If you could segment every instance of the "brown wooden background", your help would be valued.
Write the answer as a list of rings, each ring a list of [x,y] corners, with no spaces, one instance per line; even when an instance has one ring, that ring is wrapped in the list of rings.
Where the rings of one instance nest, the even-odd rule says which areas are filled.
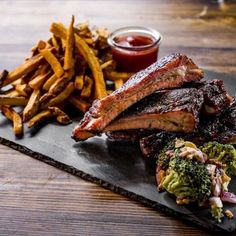
[[[194,59],[201,67],[218,72],[232,73],[236,74],[236,1],[228,1],[222,4],[211,4],[211,1],[156,1],[130,0],[124,1],[120,0],[70,1],[55,0],[49,1],[26,1],[0,0],[0,70],[5,68],[10,70],[21,63],[25,57],[29,55],[30,48],[40,39],[46,39],[50,36],[48,31],[51,21],[59,21],[68,24],[73,13],[78,21],[89,20],[90,25],[105,26],[112,30],[122,26],[137,25],[152,27],[160,31],[164,37],[161,47],[160,56],[173,52],[180,52],[185,53]],[[160,212],[155,211],[140,204],[120,196],[91,183],[85,181],[19,153],[4,146],[0,146],[0,235],[208,235],[209,233]]]

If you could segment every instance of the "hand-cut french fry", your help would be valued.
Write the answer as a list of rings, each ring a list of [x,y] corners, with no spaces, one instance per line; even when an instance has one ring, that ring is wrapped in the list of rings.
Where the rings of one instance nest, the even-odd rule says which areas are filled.
[[[6,96],[14,98],[12,97],[20,97],[21,95],[14,89],[12,89],[8,91],[5,93]]]
[[[43,86],[43,90],[44,90],[48,91],[57,78],[56,74],[52,74],[54,75],[50,75],[52,76],[48,79],[47,80]]]
[[[44,60],[44,58],[40,55],[39,54],[29,59],[22,65],[18,67],[9,73],[5,80],[4,81],[2,85],[3,86],[5,86],[20,78],[21,76],[25,75],[30,72],[37,68]]]
[[[43,110],[36,115],[27,122],[27,126],[30,128],[39,123],[46,120],[54,115],[52,113],[50,110],[46,109],[47,110]]]
[[[50,86],[49,91],[43,95],[40,99],[40,103],[43,104],[47,103],[49,100],[55,97],[65,88],[68,83],[72,78],[74,74],[74,71],[72,70],[67,70],[69,71],[65,71],[65,72],[61,78],[57,79],[53,82],[54,81],[50,81],[50,83],[52,82],[53,84],[49,84],[46,86]]]
[[[53,47],[55,47],[58,51],[60,49],[60,45],[57,39],[53,34],[51,39]]]
[[[3,70],[0,74],[0,87],[1,87],[7,77],[9,72],[7,70]]]
[[[82,75],[78,75],[77,77],[76,75],[74,86],[75,84],[75,89],[80,90],[82,90],[84,83],[84,76]]]
[[[72,121],[68,115],[60,109],[57,107],[50,107],[48,108],[52,113],[54,117],[55,115],[57,122],[58,120],[58,123],[65,125],[71,123]]]
[[[44,50],[40,50],[40,55],[42,55],[50,65],[51,65],[52,69],[57,76],[58,78],[62,76],[64,72],[64,71],[60,63],[53,53],[48,49],[42,49]]]
[[[8,106],[2,106],[1,108],[3,115],[7,117],[7,118],[13,122],[13,130],[16,136],[21,136],[23,133],[23,125],[21,117],[12,107]]]
[[[42,88],[40,87],[42,87],[49,77],[51,73],[50,70],[49,72],[37,76],[29,82],[29,85],[32,89],[37,90]]]
[[[14,110],[13,115],[13,130],[16,136],[20,136],[23,135],[23,124],[21,116],[16,112]]]
[[[91,104],[85,101],[78,96],[72,95],[74,96],[70,96],[69,101],[72,104],[79,110],[84,113],[90,108]]]
[[[106,62],[101,65],[101,68],[102,70],[113,64],[115,62],[112,60],[110,60]]]
[[[105,77],[108,79],[113,81],[121,79],[125,82],[126,81],[134,74],[132,73],[124,72],[110,71],[106,71],[105,69]]]
[[[64,75],[55,81],[51,86],[49,90],[49,93],[55,95],[56,95],[61,92],[72,78],[74,74],[74,70],[72,69],[65,71]]]
[[[39,40],[37,44],[31,49],[32,53],[32,56],[34,56],[38,54],[39,54],[39,50],[46,48],[50,48],[51,47],[49,43],[42,40]]]
[[[65,125],[72,123],[72,121],[68,115],[66,113],[65,115],[61,115],[56,117],[57,122],[60,124]]]
[[[0,105],[4,105],[19,106],[25,106],[28,102],[28,98],[22,97],[11,97],[7,95],[0,95]]]
[[[53,99],[56,95],[49,93],[45,93],[45,94],[41,96],[40,100],[40,104],[42,104],[39,106],[44,107],[44,105],[48,103],[50,99]]]
[[[23,78],[22,81],[23,83],[27,83],[36,77],[40,75],[42,74],[40,73],[44,73],[46,72],[46,68],[47,70],[49,65],[46,61],[45,63],[42,63],[34,72],[30,77],[30,79],[27,79],[27,80]]]
[[[34,90],[31,95],[27,104],[23,111],[23,120],[24,122],[29,120],[30,119],[35,115],[36,115],[39,109],[39,101],[41,94],[40,90]]]
[[[15,89],[20,96],[28,97],[32,91],[32,90],[29,86],[28,84],[19,84],[15,86]]]
[[[74,90],[74,84],[73,82],[69,82],[69,83],[63,91],[58,95],[54,98],[51,99],[48,103],[40,105],[42,109],[53,106],[57,105],[61,103],[65,100],[71,95]]]
[[[83,37],[83,40],[89,45],[90,45],[94,44],[94,40],[91,38],[87,38]]]
[[[89,76],[85,76],[84,81],[84,85],[80,95],[82,98],[89,98],[91,96],[93,85],[93,81]]]
[[[12,86],[20,85],[25,83],[23,79],[21,78],[19,79],[18,79],[11,83]]]
[[[124,83],[122,79],[119,79],[114,81],[115,85],[115,88],[116,90],[120,88],[120,86],[121,88]]]
[[[102,98],[106,96],[106,94],[107,96],[105,83],[102,71],[98,60],[91,49],[83,39],[76,34],[75,35],[75,45],[80,54],[82,55],[85,60],[88,64],[92,72],[95,82],[95,97],[98,98]],[[54,22],[51,26],[51,32],[55,34],[57,36],[63,39],[67,38],[66,37],[66,29],[63,25],[55,23]]]
[[[74,40],[75,42],[74,35],[74,26],[73,28],[74,22],[74,16],[72,16],[71,22],[68,30],[66,40],[66,44],[64,62],[64,67],[63,65],[64,70],[68,70],[73,68],[74,70],[74,59],[73,55],[74,51]]]
[[[12,108],[10,106],[4,105],[2,107],[1,105],[1,110],[3,115],[8,119],[11,120],[13,120]]]
[[[37,46],[38,50],[47,49],[45,48],[49,49],[51,46],[49,43],[42,40],[39,41]]]

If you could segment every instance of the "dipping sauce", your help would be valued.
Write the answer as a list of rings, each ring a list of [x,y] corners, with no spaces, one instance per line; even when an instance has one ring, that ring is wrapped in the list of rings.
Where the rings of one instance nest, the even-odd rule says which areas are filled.
[[[140,27],[126,27],[118,30],[112,33],[108,38],[108,42],[112,49],[112,53],[113,57],[117,64],[117,69],[120,71],[132,72],[136,72],[143,69],[147,67],[156,61],[158,57],[159,46],[161,39],[161,35],[156,31],[152,29]]]

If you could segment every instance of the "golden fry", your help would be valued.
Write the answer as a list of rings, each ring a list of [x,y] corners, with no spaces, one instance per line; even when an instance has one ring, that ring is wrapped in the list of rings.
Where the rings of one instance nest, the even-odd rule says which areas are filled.
[[[108,67],[114,63],[114,61],[112,60],[110,60],[106,62],[101,65],[101,68],[102,70]]]
[[[23,116],[23,120],[24,122],[29,120],[30,119],[36,114],[37,114],[37,113],[39,109],[39,101],[41,94],[40,90],[34,90],[30,97],[28,102],[25,108],[24,107]]]
[[[66,113],[65,115],[57,116],[56,119],[58,123],[63,125],[67,125],[71,123],[72,123],[72,121],[68,115]]]
[[[40,40],[37,45],[37,48],[40,50],[45,49],[47,46],[48,45],[45,41],[41,40]]]
[[[90,108],[91,104],[85,101],[78,96],[70,96],[69,101],[72,104],[79,110],[84,113]]]
[[[75,84],[75,89],[79,90],[83,90],[82,89],[84,85],[84,76],[82,75],[78,75],[77,77],[76,75],[74,86]]]
[[[53,116],[51,111],[47,109],[48,110],[44,110],[40,112],[32,118],[27,122],[27,126],[30,128],[34,126],[34,125],[46,120],[47,119]]]
[[[74,90],[74,83],[72,82],[70,82],[62,92],[54,98],[53,98],[47,103],[43,105],[42,104],[42,108],[45,108],[57,105],[61,103],[65,100],[71,95]]]
[[[20,85],[25,83],[23,79],[21,78],[19,79],[18,79],[11,83],[12,86],[15,86]]]
[[[13,120],[12,108],[10,106],[4,105],[2,107],[1,105],[1,110],[3,115],[8,119],[11,120]]]
[[[89,98],[91,96],[93,85],[93,81],[89,76],[85,76],[83,89],[82,90],[80,96],[81,94],[81,97],[85,98]]]
[[[53,34],[51,39],[53,47],[55,47],[58,51],[60,48],[60,46],[57,39]]]
[[[13,130],[16,136],[20,136],[23,135],[23,124],[21,116],[16,112],[14,110],[13,115]]]
[[[5,93],[6,96],[14,98],[12,97],[20,97],[21,96],[16,90],[12,89],[8,91]]]
[[[58,78],[62,76],[64,72],[64,71],[60,63],[56,57],[54,55],[49,49],[42,49],[44,50],[40,50],[40,56],[41,54],[50,65],[51,65],[52,69],[57,76]]]
[[[41,89],[41,88],[47,80],[51,73],[50,71],[45,74],[42,74],[37,76],[32,80],[29,82],[29,86],[33,89],[36,90]]]
[[[73,68],[74,70],[74,59],[73,55],[74,51],[74,40],[75,42],[74,35],[74,26],[73,28],[74,22],[74,16],[72,16],[71,22],[69,27],[66,39],[64,62],[64,70],[68,70]]]
[[[34,56],[38,54],[39,54],[39,50],[46,48],[49,48],[50,46],[50,44],[49,43],[42,40],[39,40],[37,44],[31,49],[32,53],[32,56]]]
[[[57,107],[49,107],[48,109],[52,112],[53,116],[56,116],[56,121],[57,119],[58,123],[65,125],[66,125],[72,122],[72,121],[68,115],[67,114]]]
[[[28,103],[28,99],[24,97],[11,97],[7,95],[0,95],[0,105],[4,105],[19,106],[24,106]]]
[[[121,79],[125,82],[126,81],[135,73],[122,72],[112,71],[105,71],[105,77],[108,79],[113,81]]]
[[[15,89],[20,96],[28,97],[29,95],[32,91],[32,90],[29,86],[28,84],[19,84],[15,86]]]
[[[13,122],[13,130],[15,135],[17,136],[21,136],[23,133],[23,125],[21,116],[12,108],[8,106],[2,106],[1,108],[3,115],[7,117],[7,118]]]
[[[49,93],[55,95],[56,95],[62,91],[66,86],[70,80],[71,80],[74,75],[74,71],[75,70],[71,69],[67,71],[66,70],[63,76],[55,81],[51,86],[49,90]]]
[[[102,71],[98,60],[91,49],[83,39],[76,34],[75,35],[75,45],[80,54],[82,55],[85,60],[88,64],[92,72],[95,82],[95,97],[98,98],[102,98],[106,96],[106,94],[107,96],[105,83]],[[66,28],[61,24],[53,23],[51,26],[51,32],[53,33],[57,36],[63,39],[67,38],[66,37]]]
[[[121,88],[124,83],[122,79],[119,79],[114,81],[115,85],[115,88],[116,90],[120,88],[120,86]]]
[[[56,74],[53,74],[45,83],[43,86],[43,90],[44,90],[48,91],[57,78]]]
[[[91,38],[87,38],[83,37],[83,40],[89,45],[90,45],[94,44],[94,40]]]
[[[37,68],[43,61],[45,59],[40,55],[39,54],[29,59],[22,65],[18,67],[9,73],[5,80],[4,81],[2,85],[3,86],[5,86],[20,78],[22,76],[23,76]]]

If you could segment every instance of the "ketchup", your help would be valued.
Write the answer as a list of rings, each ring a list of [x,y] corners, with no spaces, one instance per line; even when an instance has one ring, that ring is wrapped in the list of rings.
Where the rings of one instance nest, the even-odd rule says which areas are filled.
[[[158,55],[159,45],[155,43],[154,39],[148,36],[136,35],[129,35],[127,36],[118,36],[114,38],[114,41],[116,45],[116,47],[112,47],[112,50],[113,58],[117,63],[117,69],[120,71],[132,72],[136,72],[141,70],[147,67],[156,61]]]

